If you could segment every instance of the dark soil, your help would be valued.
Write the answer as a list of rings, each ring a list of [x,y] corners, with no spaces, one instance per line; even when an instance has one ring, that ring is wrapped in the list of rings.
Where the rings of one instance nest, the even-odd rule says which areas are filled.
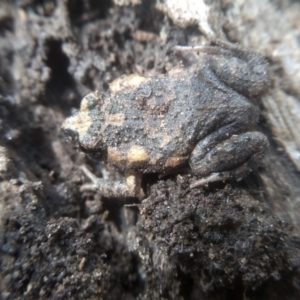
[[[195,27],[183,29],[176,26],[161,12],[156,10],[154,1],[145,0],[138,6],[118,7],[111,1],[50,0],[46,1],[30,0],[6,1],[0,3],[0,258],[0,299],[300,299],[299,254],[299,240],[290,227],[275,216],[265,206],[258,173],[251,175],[248,179],[230,186],[222,183],[213,184],[203,191],[189,189],[190,175],[173,175],[160,181],[155,175],[144,178],[145,201],[140,204],[137,199],[106,199],[95,193],[80,192],[80,186],[87,181],[79,167],[85,163],[98,176],[109,174],[113,179],[121,175],[85,156],[67,142],[60,125],[79,105],[82,96],[94,89],[104,92],[112,80],[124,74],[137,73],[162,74],[180,62],[172,50],[172,46],[205,39]],[[137,205],[124,208],[124,203]],[[144,30],[152,35],[144,35]]]

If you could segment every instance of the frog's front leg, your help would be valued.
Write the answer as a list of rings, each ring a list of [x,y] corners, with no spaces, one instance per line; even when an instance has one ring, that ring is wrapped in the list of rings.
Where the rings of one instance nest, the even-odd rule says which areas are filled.
[[[140,195],[141,183],[142,174],[132,173],[127,174],[125,182],[115,181],[117,182],[112,182],[105,179],[99,178],[92,173],[83,165],[81,168],[85,175],[91,180],[92,184],[85,184],[81,187],[81,191],[91,190],[98,191],[102,195],[107,198],[120,197],[137,197]]]
[[[267,138],[261,132],[248,132],[237,135],[233,135],[227,139],[212,145],[203,157],[203,146],[200,142],[193,151],[190,158],[190,165],[193,173],[202,177],[202,178],[191,185],[191,188],[202,186],[210,182],[230,179],[234,179],[238,180],[241,179],[247,175],[254,169],[258,167],[269,145]]]

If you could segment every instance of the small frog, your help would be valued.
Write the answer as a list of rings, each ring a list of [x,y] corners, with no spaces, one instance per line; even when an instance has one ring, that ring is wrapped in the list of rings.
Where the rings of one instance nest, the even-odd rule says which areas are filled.
[[[109,182],[104,179],[98,179],[85,169],[85,173],[92,179],[94,185],[105,197],[130,197],[139,195],[142,174],[151,173],[167,174],[189,165],[191,172],[201,178],[192,184],[191,188],[200,187],[210,182],[231,179],[241,179],[258,166],[268,147],[268,140],[263,134],[252,130],[258,120],[259,111],[249,99],[261,96],[266,90],[269,84],[269,79],[266,61],[256,54],[237,50],[231,50],[210,46],[201,46],[196,49],[199,54],[198,63],[190,68],[181,67],[155,77],[146,77],[135,74],[120,77],[111,83],[108,91],[103,96],[94,91],[83,98],[79,111],[64,122],[63,130],[76,141],[83,151],[127,174],[124,182]]]

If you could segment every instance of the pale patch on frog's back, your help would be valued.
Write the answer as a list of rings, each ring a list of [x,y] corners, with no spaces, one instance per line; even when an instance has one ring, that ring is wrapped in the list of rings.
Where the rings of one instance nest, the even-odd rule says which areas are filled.
[[[130,75],[126,75],[114,80],[110,85],[110,89],[112,93],[117,94],[122,92],[131,91],[137,88],[148,81],[150,79],[136,74],[132,74]]]
[[[161,142],[159,146],[161,148],[165,147],[167,145],[172,141],[172,137],[167,133],[163,133],[162,135]]]
[[[123,150],[117,147],[108,147],[107,152],[107,161],[111,164],[122,170],[129,170],[132,168],[140,168],[145,167],[149,164],[150,160],[150,156],[149,155],[146,151],[144,147],[137,145],[133,145],[127,150],[123,149]]]
[[[117,148],[113,147],[108,147],[107,154],[108,155],[107,158],[108,162],[114,165],[118,165],[123,163],[124,161],[124,157],[120,151]]]
[[[175,168],[180,166],[184,164],[185,164],[188,159],[188,156],[184,156],[186,157],[172,157],[168,158],[165,164],[165,167],[168,168]]]
[[[122,113],[118,113],[116,114],[106,114],[105,117],[105,124],[108,125],[122,126],[125,120],[125,115]]]
[[[141,165],[149,162],[150,158],[145,149],[144,148],[144,147],[136,145],[132,145],[127,154],[127,162],[129,166],[134,165]]]

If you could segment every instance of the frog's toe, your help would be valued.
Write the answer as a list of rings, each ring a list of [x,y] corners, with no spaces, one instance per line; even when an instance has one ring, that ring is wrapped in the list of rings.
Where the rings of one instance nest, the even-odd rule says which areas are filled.
[[[209,176],[196,181],[190,185],[190,188],[202,187],[206,185],[211,182],[218,181],[220,181],[228,179],[227,177],[223,177],[225,176],[221,173],[214,173]]]
[[[99,187],[97,186],[99,185],[93,184],[84,184],[80,187],[80,191],[83,192],[87,192],[91,191],[93,192],[97,192]]]

